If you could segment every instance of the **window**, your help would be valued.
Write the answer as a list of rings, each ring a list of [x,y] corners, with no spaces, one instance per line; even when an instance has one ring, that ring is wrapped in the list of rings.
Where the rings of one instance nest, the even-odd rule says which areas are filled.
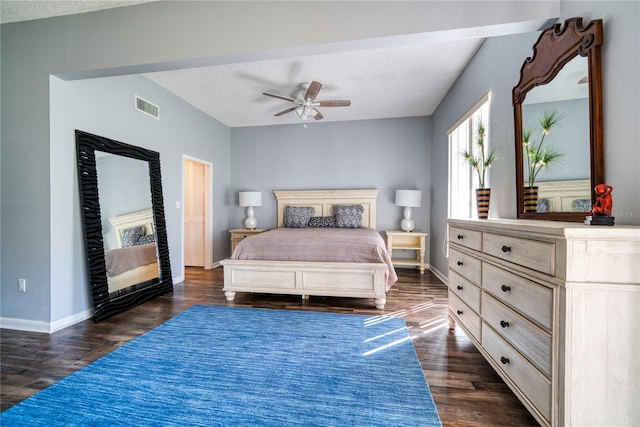
[[[489,93],[475,104],[473,108],[457,121],[448,131],[449,155],[448,204],[448,217],[453,218],[465,219],[477,217],[474,189],[478,187],[478,177],[464,160],[461,154],[465,151],[470,150],[475,139],[478,124],[483,123],[486,129],[485,150],[489,151],[490,134],[489,129]],[[490,178],[487,177],[487,184]]]

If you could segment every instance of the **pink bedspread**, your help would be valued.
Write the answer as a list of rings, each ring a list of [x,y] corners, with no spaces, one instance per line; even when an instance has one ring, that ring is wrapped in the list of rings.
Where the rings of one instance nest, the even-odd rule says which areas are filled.
[[[364,228],[356,229],[330,228],[279,228],[245,238],[237,245],[231,257],[232,259],[251,260],[286,261],[346,262],[365,263],[383,263],[387,265],[386,284],[387,291],[398,279],[390,257],[383,239],[376,230]]]
[[[110,276],[118,275],[136,267],[153,263],[157,261],[156,248],[155,243],[148,243],[134,246],[109,250],[105,252],[105,261],[107,273]]]

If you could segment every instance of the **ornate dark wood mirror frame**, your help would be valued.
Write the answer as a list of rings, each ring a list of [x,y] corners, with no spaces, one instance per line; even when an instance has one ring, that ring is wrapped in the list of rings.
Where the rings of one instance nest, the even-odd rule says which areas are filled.
[[[77,130],[76,131],[77,160],[82,214],[84,226],[90,285],[93,299],[94,321],[98,322],[116,314],[127,310],[144,302],[173,290],[165,219],[159,154],[156,152]],[[120,295],[110,295],[107,280],[100,202],[98,188],[98,177],[96,165],[96,151],[108,153],[148,162],[149,170],[152,209],[159,266],[159,277],[136,284]]]
[[[549,83],[568,62],[579,55],[588,58],[590,161],[591,203],[595,202],[593,188],[598,184],[604,182],[603,135],[603,119],[601,69],[601,54],[600,49],[603,42],[603,33],[602,20],[594,20],[584,27],[580,17],[565,20],[564,26],[558,23],[543,31],[533,48],[533,56],[526,59],[521,68],[519,82],[513,89],[513,96],[515,135],[517,205],[517,218],[582,222],[588,213],[582,212],[571,212],[525,213],[524,208],[524,176],[522,136],[523,131],[522,114],[522,105],[528,92],[535,87]]]

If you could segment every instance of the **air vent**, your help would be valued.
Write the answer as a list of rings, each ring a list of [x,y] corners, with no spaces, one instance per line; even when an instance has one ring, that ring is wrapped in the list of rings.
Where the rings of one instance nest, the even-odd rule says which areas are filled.
[[[135,98],[135,106],[136,110],[148,115],[156,119],[159,119],[159,107],[156,105],[136,95]]]

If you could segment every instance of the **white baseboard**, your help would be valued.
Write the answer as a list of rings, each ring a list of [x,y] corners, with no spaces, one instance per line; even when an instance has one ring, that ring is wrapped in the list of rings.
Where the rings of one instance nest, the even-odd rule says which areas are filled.
[[[93,317],[93,309],[88,309],[83,311],[53,322],[39,321],[11,318],[0,318],[0,328],[7,329],[31,332],[44,333],[50,334]]]
[[[429,268],[432,273],[441,280],[444,284],[448,286],[448,278],[438,270],[434,267],[432,266]]]

